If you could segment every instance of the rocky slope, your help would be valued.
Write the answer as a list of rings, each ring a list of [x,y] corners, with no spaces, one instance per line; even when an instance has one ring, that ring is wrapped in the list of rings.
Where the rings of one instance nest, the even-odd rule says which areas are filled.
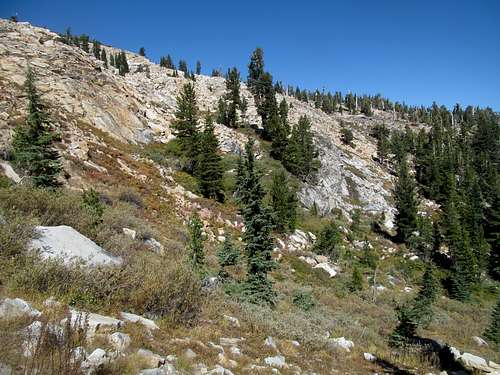
[[[34,68],[38,80],[37,85],[50,112],[53,124],[63,132],[62,150],[64,154],[77,158],[98,170],[102,167],[89,158],[89,142],[96,142],[91,132],[82,131],[83,126],[98,129],[121,141],[136,143],[164,142],[172,138],[170,124],[176,108],[176,96],[186,80],[182,77],[170,77],[171,71],[151,62],[146,58],[127,51],[127,57],[131,72],[122,78],[114,67],[105,68],[102,62],[78,48],[61,43],[56,33],[24,23],[14,23],[0,19],[0,85],[1,93],[0,116],[1,142],[4,147],[9,143],[10,131],[17,122],[23,120],[25,102],[22,89],[28,62]],[[300,116],[306,114],[311,118],[322,165],[316,180],[302,186],[299,198],[307,208],[315,202],[322,213],[328,213],[333,209],[338,209],[347,217],[354,207],[359,207],[372,214],[386,213],[389,227],[393,209],[390,200],[392,179],[385,169],[372,160],[375,150],[374,140],[367,133],[373,124],[383,122],[392,127],[402,127],[405,123],[392,120],[392,114],[378,111],[370,118],[360,115],[328,115],[308,104],[286,96],[289,105],[291,122],[296,122]],[[223,77],[196,76],[196,89],[201,111],[214,111],[219,97],[224,94],[225,84]],[[238,152],[246,140],[246,136],[218,124],[217,130],[223,152]],[[355,137],[355,149],[344,145],[340,141],[340,121],[344,122],[353,130]],[[248,119],[250,123],[259,124],[252,96],[242,83],[242,93],[249,101]],[[69,179],[68,184],[82,184],[79,178]],[[119,51],[111,47],[104,46],[109,54]],[[69,177],[79,173],[68,166]]]

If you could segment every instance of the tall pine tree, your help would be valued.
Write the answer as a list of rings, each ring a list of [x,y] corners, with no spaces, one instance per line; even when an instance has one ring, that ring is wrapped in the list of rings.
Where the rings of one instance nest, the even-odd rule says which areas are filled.
[[[187,168],[190,173],[195,173],[196,165],[196,160],[199,150],[200,135],[198,127],[198,108],[194,85],[191,83],[186,83],[183,87],[177,99],[177,104],[178,108],[175,114],[176,118],[172,124],[174,130],[174,134],[178,140],[182,151],[187,160]]]
[[[218,140],[214,133],[214,127],[211,115],[207,115],[205,122],[205,127],[203,132],[201,135],[201,144],[198,165],[199,187],[202,194],[207,198],[213,198],[223,202],[224,196],[222,185],[222,180],[223,172],[221,164],[221,158],[218,152]]]
[[[28,115],[25,124],[19,125],[15,128],[12,142],[14,162],[17,167],[32,178],[33,182],[36,186],[53,188],[59,186],[57,178],[62,168],[59,158],[59,154],[54,148],[53,143],[56,138],[48,124],[48,114],[44,109],[35,86],[35,76],[30,66],[28,66],[26,80],[24,86],[27,95],[28,103],[27,111]]]
[[[395,188],[394,198],[397,211],[395,218],[395,222],[397,229],[397,236],[398,240],[404,242],[408,241],[412,234],[417,228],[417,202],[415,194],[415,183],[413,178],[409,172],[406,158],[403,158],[400,163],[398,173],[398,179]]]
[[[266,303],[273,304],[276,296],[271,282],[266,274],[274,268],[275,264],[271,256],[273,248],[273,241],[271,236],[272,228],[272,221],[270,213],[263,203],[263,199],[265,194],[260,181],[260,175],[256,169],[253,148],[253,141],[249,141],[246,146],[246,154],[244,168],[244,178],[240,193],[240,200],[242,207],[241,211],[244,219],[246,230],[244,234],[245,250],[247,258],[247,278],[245,282],[245,294],[248,300],[255,303]]]

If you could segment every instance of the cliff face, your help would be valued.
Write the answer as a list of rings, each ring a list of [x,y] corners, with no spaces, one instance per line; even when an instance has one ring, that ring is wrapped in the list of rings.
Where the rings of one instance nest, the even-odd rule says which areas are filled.
[[[101,166],[89,157],[89,143],[97,143],[95,132],[101,131],[120,141],[138,144],[165,142],[173,137],[170,125],[176,109],[176,97],[186,80],[182,77],[170,77],[172,72],[134,53],[126,52],[130,70],[126,76],[120,76],[114,67],[105,68],[102,61],[76,47],[63,44],[56,33],[24,23],[15,23],[0,19],[0,112],[1,146],[7,147],[13,126],[24,119],[26,105],[23,88],[27,63],[35,70],[38,88],[49,112],[54,126],[62,131],[61,150],[64,156],[79,159],[98,170]],[[372,125],[383,122],[390,126],[404,127],[404,122],[393,121],[392,114],[377,110],[371,119],[361,115],[328,115],[308,104],[286,96],[290,109],[290,119],[293,124],[304,114],[311,118],[322,165],[316,180],[303,185],[299,195],[303,204],[309,208],[314,202],[324,214],[336,208],[348,216],[355,206],[373,214],[385,213],[390,224],[393,209],[390,202],[392,179],[388,172],[372,159],[376,149],[375,140],[368,134]],[[219,97],[225,93],[224,78],[199,75],[195,83],[200,109],[204,111],[215,111]],[[248,137],[242,133],[217,124],[216,129],[223,152],[239,152]],[[252,96],[243,83],[241,92],[249,102],[247,118],[250,123],[260,124]],[[340,139],[341,121],[353,130],[355,148],[341,144]],[[66,172],[71,176],[79,173],[66,162]],[[118,52],[114,47],[103,46],[108,55]],[[106,146],[105,141],[98,139],[102,146]]]

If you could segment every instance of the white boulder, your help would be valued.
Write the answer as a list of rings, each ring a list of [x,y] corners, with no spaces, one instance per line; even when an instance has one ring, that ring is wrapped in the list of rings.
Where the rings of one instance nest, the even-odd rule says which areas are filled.
[[[152,320],[143,317],[139,315],[134,314],[125,312],[120,312],[120,316],[124,321],[133,323],[137,323],[141,324],[150,330],[155,330],[159,329],[158,325]]]
[[[110,335],[109,334],[108,340],[109,342],[115,350],[119,352],[123,352],[130,346],[131,340],[130,336],[127,334],[119,332],[116,332]]]
[[[286,360],[284,356],[278,355],[279,356],[267,357],[264,360],[264,362],[269,366],[279,368],[283,368],[287,367]]]
[[[8,319],[12,319],[22,317],[22,316],[37,317],[41,315],[40,311],[34,308],[24,300],[19,298],[9,299],[11,298],[5,298],[0,304],[0,318]]]
[[[84,261],[91,265],[117,265],[123,263],[121,258],[112,256],[94,242],[71,227],[62,225],[63,226],[52,226],[50,227],[38,226],[34,229],[39,233],[39,237],[32,240],[30,244],[30,248],[39,251],[41,256],[45,258],[61,258],[67,264],[77,261]]]
[[[350,352],[353,347],[354,349],[354,345],[353,341],[345,339],[345,337],[340,337],[338,338],[330,339],[328,345],[329,349],[333,350],[337,350],[339,349],[343,350],[347,352]]]
[[[335,267],[328,263],[324,262],[325,263],[320,263],[313,267],[315,269],[322,269],[328,273],[330,277],[335,277],[337,274],[337,270]]]

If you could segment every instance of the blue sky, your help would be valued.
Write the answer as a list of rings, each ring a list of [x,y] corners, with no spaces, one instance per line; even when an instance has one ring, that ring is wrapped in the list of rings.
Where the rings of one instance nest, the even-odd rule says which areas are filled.
[[[237,66],[246,76],[249,54],[258,45],[265,50],[266,67],[276,79],[302,88],[372,94],[381,93],[390,99],[413,104],[430,105],[433,101],[449,106],[455,103],[489,106],[500,111],[500,0],[444,0],[412,0],[302,1],[178,1],[146,0],[140,1],[88,0],[79,2],[63,0],[1,0],[0,17],[6,18],[14,14],[21,20],[62,32],[69,26],[75,34],[86,33],[104,43],[134,51],[144,46],[149,57],[155,61],[170,52],[176,62],[180,58],[186,59],[192,68],[198,59],[202,61],[203,71],[207,74],[215,67]]]

